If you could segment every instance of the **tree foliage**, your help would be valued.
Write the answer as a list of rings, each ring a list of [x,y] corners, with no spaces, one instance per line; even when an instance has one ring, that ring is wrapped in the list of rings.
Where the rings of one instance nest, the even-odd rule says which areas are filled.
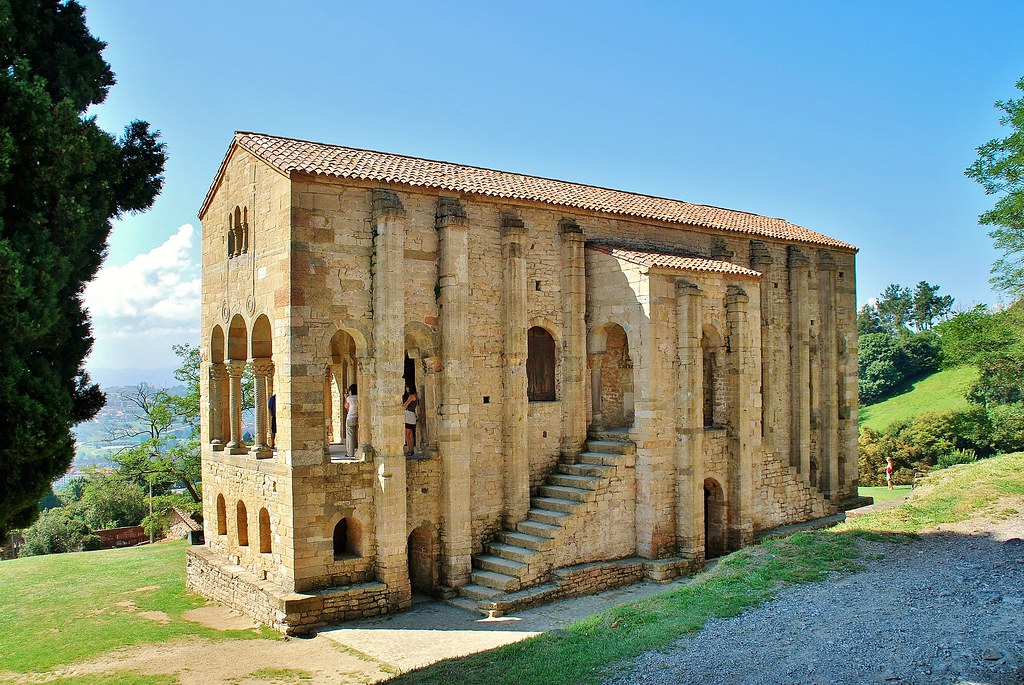
[[[968,400],[986,406],[1024,402],[1024,303],[1002,311],[992,312],[982,305],[942,323],[938,328],[943,364],[949,366],[971,364],[979,368],[979,377],[968,393]]]
[[[161,188],[165,146],[144,121],[131,122],[119,139],[103,131],[86,112],[89,107],[102,102],[116,79],[101,54],[105,44],[88,33],[82,7],[74,0],[0,0],[0,241],[0,327],[6,335],[0,351],[0,529],[30,524],[53,479],[67,471],[75,453],[70,427],[95,415],[103,404],[103,395],[82,367],[92,344],[89,319],[81,300],[85,284],[95,276],[104,256],[112,218],[149,207]]]
[[[178,412],[182,403],[163,389],[156,389],[141,383],[135,390],[120,397],[128,408],[125,424],[114,432],[112,439],[132,442],[132,446],[121,450],[113,456],[121,476],[138,483],[158,486],[158,492],[165,487],[179,483],[185,486],[196,503],[202,499],[197,488],[201,475],[199,447],[194,430],[189,430],[187,435],[182,435],[188,428],[187,418]]]
[[[1024,97],[995,102],[995,107],[1002,112],[998,122],[1010,131],[1005,137],[992,139],[976,149],[979,157],[965,172],[967,176],[981,184],[987,194],[999,196],[992,209],[978,217],[981,224],[994,227],[989,234],[993,239],[995,247],[1003,255],[993,264],[991,282],[998,288],[1018,298],[1024,295]],[[1024,91],[1024,77],[1016,82],[1017,90]]]
[[[89,535],[90,531],[86,523],[65,508],[56,508],[42,513],[37,522],[24,533],[25,542],[20,553],[26,556],[69,552],[80,550],[85,536]]]

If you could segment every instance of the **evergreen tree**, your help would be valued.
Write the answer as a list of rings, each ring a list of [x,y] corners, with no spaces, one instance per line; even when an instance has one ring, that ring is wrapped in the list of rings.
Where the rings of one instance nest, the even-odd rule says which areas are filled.
[[[105,44],[89,34],[82,7],[74,0],[0,0],[0,251],[0,328],[6,336],[0,354],[0,530],[27,525],[37,516],[39,500],[47,494],[51,481],[66,471],[75,453],[70,427],[94,416],[104,403],[103,395],[82,367],[92,344],[90,322],[81,300],[84,285],[94,277],[104,257],[112,218],[149,207],[163,186],[164,146],[144,121],[131,122],[119,139],[101,130],[86,110],[103,101],[116,79],[101,54]]]
[[[1003,255],[992,267],[992,282],[996,287],[1017,297],[1024,295],[1024,97],[1016,100],[997,101],[994,106],[1001,111],[1000,123],[1011,131],[1005,138],[992,139],[977,149],[978,159],[965,171],[966,175],[981,184],[987,194],[1000,195],[993,208],[979,217],[981,224],[995,227],[990,233],[996,247]],[[1024,77],[1016,83],[1017,90],[1024,91]]]

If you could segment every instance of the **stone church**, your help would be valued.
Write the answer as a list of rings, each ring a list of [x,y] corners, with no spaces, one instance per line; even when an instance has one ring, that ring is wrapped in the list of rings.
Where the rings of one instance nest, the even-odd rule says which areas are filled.
[[[188,550],[188,586],[290,634],[330,622],[406,609],[417,592],[492,615],[648,578],[662,580],[699,569],[705,560],[752,543],[760,532],[840,512],[855,500],[857,489],[857,364],[855,318],[855,247],[781,219],[538,177],[260,134],[236,133],[202,206],[202,465],[206,544]],[[403,397],[407,386],[416,392],[415,441],[407,455]],[[346,400],[359,411],[352,457],[346,447]],[[242,408],[247,376],[254,387],[254,412]]]

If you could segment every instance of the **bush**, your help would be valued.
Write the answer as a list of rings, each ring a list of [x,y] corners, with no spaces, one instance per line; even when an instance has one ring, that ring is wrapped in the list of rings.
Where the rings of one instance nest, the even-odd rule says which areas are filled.
[[[963,450],[955,450],[947,454],[940,456],[936,464],[937,468],[943,469],[954,465],[972,463],[977,460],[977,456],[975,452],[971,450],[961,449]]]
[[[93,551],[101,549],[102,545],[102,541],[100,537],[92,533],[83,536],[81,544],[81,551]]]
[[[94,529],[101,529],[137,525],[145,516],[148,511],[145,491],[137,484],[127,481],[116,475],[90,479],[84,490],[83,496],[77,505],[83,519]]]
[[[42,513],[39,518],[24,534],[25,541],[21,554],[28,556],[78,551],[82,546],[84,537],[91,533],[87,525],[81,519],[77,518],[66,508],[55,508]]]
[[[989,406],[987,412],[991,427],[990,446],[994,452],[1012,452],[1024,450],[1024,404],[1018,402],[1010,404]]]

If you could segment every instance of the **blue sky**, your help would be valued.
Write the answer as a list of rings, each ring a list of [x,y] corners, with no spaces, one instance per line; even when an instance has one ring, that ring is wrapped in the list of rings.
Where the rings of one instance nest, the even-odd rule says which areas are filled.
[[[780,217],[858,245],[858,302],[877,295],[890,282],[938,284],[962,306],[998,301],[987,282],[995,251],[976,217],[994,201],[962,174],[982,142],[1001,134],[993,101],[1020,95],[1012,86],[1024,73],[1024,2],[917,2],[513,3],[333,2],[246,2],[86,0],[87,20],[93,33],[110,44],[104,54],[119,78],[106,103],[93,111],[104,128],[115,133],[135,117],[161,130],[170,155],[164,192],[149,212],[116,222],[106,266],[87,296],[97,341],[89,367],[167,368],[177,366],[170,344],[198,341],[199,206],[235,130],[248,130],[450,161],[628,190]]]

